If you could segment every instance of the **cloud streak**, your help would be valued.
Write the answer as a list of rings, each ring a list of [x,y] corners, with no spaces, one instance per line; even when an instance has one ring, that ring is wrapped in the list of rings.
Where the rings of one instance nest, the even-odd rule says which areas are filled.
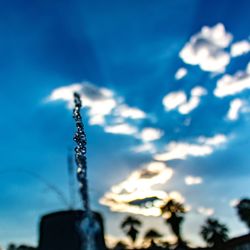
[[[154,159],[157,160],[162,161],[166,161],[178,159],[184,160],[188,157],[202,157],[207,156],[213,153],[216,147],[226,142],[227,140],[226,136],[222,135],[215,135],[214,137],[208,138],[204,137],[200,137],[198,138],[196,143],[176,142],[174,141],[167,144],[165,148],[165,152],[156,154],[154,155]]]
[[[184,199],[180,193],[176,192],[172,192],[168,193],[162,190],[155,189],[155,186],[166,184],[173,174],[173,170],[165,164],[161,162],[152,162],[139,169],[134,171],[129,175],[127,179],[117,185],[114,185],[109,192],[105,193],[103,197],[99,200],[101,204],[109,207],[112,211],[121,212],[126,212],[144,215],[147,216],[161,216],[161,210],[160,208],[168,199],[173,198],[183,203]]]
[[[245,90],[250,89],[250,67],[248,63],[247,69],[244,71],[239,71],[234,75],[232,75],[226,74],[218,80],[217,85],[214,91],[214,95],[220,98],[226,97],[227,96],[239,94]]]

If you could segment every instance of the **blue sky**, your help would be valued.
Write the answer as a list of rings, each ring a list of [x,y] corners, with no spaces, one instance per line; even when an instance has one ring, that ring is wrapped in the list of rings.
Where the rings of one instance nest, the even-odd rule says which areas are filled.
[[[28,1],[5,1],[0,9],[0,55],[0,78],[1,82],[0,107],[2,118],[0,125],[1,151],[0,244],[5,245],[10,241],[36,244],[39,215],[66,208],[51,189],[27,171],[31,171],[38,174],[68,195],[67,162],[67,151],[74,146],[72,139],[74,127],[70,106],[73,89],[79,90],[83,97],[83,102],[86,107],[83,112],[88,140],[88,160],[92,207],[102,212],[105,218],[107,234],[113,237],[123,236],[118,224],[128,211],[137,213],[145,221],[143,230],[148,229],[152,224],[159,225],[159,230],[171,239],[171,234],[161,218],[141,215],[146,211],[152,215],[157,215],[157,207],[151,211],[128,205],[128,201],[147,198],[140,195],[142,184],[129,191],[124,203],[110,203],[110,195],[114,198],[114,186],[119,194],[133,183],[129,177],[135,178],[135,182],[142,180],[142,171],[150,172],[155,179],[146,179],[146,197],[151,192],[159,198],[158,202],[172,195],[183,201],[190,210],[184,223],[184,237],[195,244],[203,244],[198,234],[200,226],[209,213],[228,224],[231,237],[248,232],[238,219],[234,208],[229,205],[231,201],[250,195],[246,187],[249,182],[249,139],[250,105],[249,92],[250,84],[249,1],[196,1],[192,0],[162,1],[52,1]]]

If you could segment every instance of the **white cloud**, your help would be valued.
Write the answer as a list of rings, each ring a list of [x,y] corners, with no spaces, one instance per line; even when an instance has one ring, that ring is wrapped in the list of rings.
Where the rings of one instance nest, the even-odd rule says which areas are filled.
[[[141,119],[146,118],[146,116],[145,112],[137,108],[131,107],[130,107],[127,105],[123,104],[116,108],[116,109],[115,113],[122,117],[126,118],[137,119]]]
[[[185,177],[185,183],[188,185],[197,185],[202,183],[203,181],[204,180],[200,177],[196,176],[189,176]]]
[[[200,86],[198,86],[194,87],[191,91],[191,96],[195,97],[193,96],[199,97],[203,96],[207,94],[207,90],[204,88]]]
[[[100,203],[109,207],[112,211],[121,212],[125,212],[139,214],[147,216],[161,216],[161,211],[160,207],[167,201],[172,198],[173,198],[180,202],[184,202],[185,199],[183,197],[180,193],[175,191],[168,193],[162,190],[155,189],[154,186],[163,185],[171,178],[173,174],[173,170],[163,163],[159,162],[152,162],[139,169],[134,171],[123,181],[117,185],[113,186],[110,191],[104,194],[104,196],[100,199]]]
[[[46,98],[45,101],[55,101],[62,100],[67,102],[70,109],[73,104],[73,93],[76,92],[80,92],[82,89],[82,85],[80,84],[73,84],[71,85],[62,87],[56,88],[58,89],[53,90],[49,97]]]
[[[244,104],[244,103],[241,99],[237,98],[238,99],[235,99],[230,102],[230,106],[229,110],[227,114],[227,118],[232,121],[234,121],[238,119],[239,117],[239,113],[241,109]]]
[[[185,63],[193,65],[199,65],[202,70],[206,71],[215,72],[219,72],[224,71],[225,67],[230,63],[230,57],[229,53],[224,50],[227,46],[228,47],[232,39],[232,35],[226,32],[223,24],[219,23],[213,27],[204,26],[199,33],[193,35],[189,41],[180,52],[180,56]]]
[[[235,207],[239,204],[240,200],[238,199],[232,199],[229,203],[229,204],[231,207]]]
[[[230,75],[226,74],[221,78],[218,80],[217,85],[214,91],[214,95],[221,98],[226,96],[238,94],[247,89],[250,89],[250,77],[249,66],[248,64],[246,71],[240,71],[238,72],[234,75]]]
[[[224,135],[222,134],[218,134],[212,137],[204,137],[202,136],[198,138],[198,141],[203,144],[214,146],[218,146],[222,144],[227,143],[225,142],[229,139]]]
[[[176,92],[172,92],[166,95],[163,100],[163,104],[166,110],[168,111],[174,109],[178,109],[178,112],[184,115],[188,114],[193,110],[198,107],[201,101],[201,96],[203,96],[207,94],[207,90],[204,88],[200,86],[195,86],[191,91],[191,96],[189,100],[187,100],[187,96],[186,96],[185,92],[181,91]]]
[[[163,135],[163,131],[162,131],[159,129],[148,127],[146,128],[144,128],[141,132],[139,136],[142,140],[146,142],[151,141],[157,140],[161,138]]]
[[[88,109],[89,123],[91,125],[99,125],[104,127],[104,131],[108,133],[119,134],[134,135],[138,132],[138,128],[130,124],[126,120],[127,118],[132,119],[143,119],[147,117],[146,113],[140,109],[135,107],[131,107],[124,102],[122,98],[117,96],[113,91],[109,89],[96,86],[94,84],[87,82],[83,82],[57,88],[44,100],[47,102],[59,101],[61,100],[66,102],[68,108],[72,109],[74,105],[73,95],[75,91],[81,95],[82,105]]]
[[[227,137],[221,134],[209,138],[205,137],[200,137],[198,138],[196,143],[176,142],[173,141],[166,145],[165,150],[165,152],[156,154],[154,157],[157,160],[161,161],[165,161],[177,159],[181,159],[183,160],[190,156],[197,157],[201,157],[209,155],[213,153],[215,149],[215,148],[224,143],[227,141]]]
[[[105,120],[104,116],[100,115],[95,115],[91,117],[90,116],[89,123],[91,125],[103,125],[105,124]]]
[[[106,126],[104,127],[104,131],[108,133],[117,134],[132,135],[136,133],[137,132],[137,128],[133,126],[126,123],[121,123],[123,124],[112,125]]]
[[[240,56],[249,52],[250,52],[250,42],[247,40],[243,40],[238,42],[237,42],[233,44],[232,43],[230,54],[231,52],[231,56],[234,57]]]
[[[214,209],[212,208],[199,207],[197,210],[197,212],[203,215],[208,216],[212,216],[214,213]]]
[[[154,157],[155,159],[161,161],[165,161],[177,159],[185,159],[189,156],[205,156],[209,155],[213,152],[213,148],[211,146],[205,145],[192,144],[181,142],[170,142],[166,147],[166,152],[158,154],[157,153]]]
[[[194,96],[192,97],[191,97],[189,101],[184,104],[181,105],[178,109],[179,113],[184,114],[188,114],[197,107],[198,107],[198,106],[200,103],[200,98],[195,96]]]
[[[136,153],[140,153],[147,152],[153,153],[152,154],[156,152],[156,148],[154,144],[147,142],[145,143],[144,143],[138,146],[132,148],[132,151]]]
[[[73,107],[73,95],[75,91],[81,94],[81,98],[83,106],[89,108],[89,113],[90,117],[96,116],[98,117],[93,118],[92,124],[96,124],[97,119],[99,124],[101,120],[103,120],[105,116],[111,114],[112,110],[116,107],[117,103],[114,94],[111,90],[104,88],[98,87],[88,82],[82,82],[84,83],[79,83],[57,88],[57,89],[53,90],[49,97],[45,100],[50,101],[56,101],[60,100],[65,101],[70,109]]]
[[[179,68],[176,73],[175,75],[175,79],[178,80],[179,80],[185,77],[187,73],[187,69],[185,68]]]
[[[185,103],[187,99],[186,93],[182,91],[178,91],[176,92],[172,92],[166,95],[163,99],[163,104],[165,108],[167,111],[172,110]]]

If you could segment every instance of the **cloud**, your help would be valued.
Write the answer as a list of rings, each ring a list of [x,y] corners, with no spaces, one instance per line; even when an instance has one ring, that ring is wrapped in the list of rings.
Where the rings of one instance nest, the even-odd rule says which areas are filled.
[[[213,153],[216,147],[227,141],[227,138],[223,135],[219,134],[209,138],[203,137],[199,137],[196,142],[197,143],[176,142],[174,141],[167,144],[165,148],[165,152],[156,154],[154,155],[154,159],[161,161],[165,161],[177,159],[181,159],[183,160],[190,156],[195,157],[201,157],[209,155]]]
[[[178,80],[179,80],[185,77],[187,73],[187,69],[182,67],[183,68],[179,68],[176,73],[175,75],[175,79]]]
[[[189,156],[205,156],[209,155],[213,152],[213,148],[210,146],[206,145],[202,145],[192,144],[181,142],[170,142],[166,147],[166,152],[157,154],[153,157],[157,160],[161,161],[165,161],[177,159],[185,159]]]
[[[104,131],[108,133],[117,134],[132,135],[136,133],[137,133],[137,128],[133,126],[126,123],[124,123],[120,124],[107,126],[104,127]]]
[[[189,100],[187,100],[187,96],[186,96],[185,92],[181,91],[175,92],[170,93],[164,97],[163,102],[166,111],[168,111],[174,109],[178,109],[178,112],[184,115],[189,113],[193,110],[198,107],[201,101],[201,96],[206,95],[207,93],[206,89],[200,86],[195,86],[191,91],[191,96]]]
[[[198,107],[201,101],[201,96],[206,95],[207,93],[206,89],[200,86],[197,86],[191,90],[191,97],[188,102],[185,103],[181,105],[178,109],[181,114],[188,114],[197,107]]]
[[[237,98],[238,99],[235,99],[230,102],[230,106],[229,110],[227,114],[227,118],[232,121],[234,121],[238,119],[239,117],[239,113],[241,109],[244,104],[244,103],[241,99]]]
[[[212,208],[199,207],[198,209],[197,207],[197,212],[203,215],[208,216],[212,216],[214,213],[214,209]]]
[[[160,139],[163,135],[163,131],[162,131],[159,129],[149,127],[142,129],[142,130],[139,136],[138,136],[142,141],[147,142],[156,140]]]
[[[234,207],[235,207],[239,204],[240,200],[238,199],[233,199],[229,202],[229,206]]]
[[[225,74],[223,77],[218,80],[217,85],[214,91],[214,95],[221,98],[226,96],[238,94],[247,89],[250,89],[250,70],[249,63],[246,70],[247,71],[239,71],[234,75]]]
[[[104,127],[104,131],[108,133],[119,134],[134,135],[138,130],[138,128],[130,124],[126,120],[127,118],[136,120],[139,119],[143,119],[147,117],[146,113],[140,109],[135,107],[131,107],[124,102],[122,98],[118,96],[111,90],[106,88],[95,86],[94,84],[87,82],[83,82],[57,88],[44,100],[47,102],[64,101],[69,109],[72,109],[74,105],[73,97],[73,93],[76,92],[80,93],[83,106],[88,109],[89,123],[91,125],[99,125]],[[108,121],[106,119],[108,116]]]
[[[132,151],[136,153],[140,153],[147,152],[153,153],[152,154],[156,152],[156,148],[154,144],[147,142],[145,143],[144,143],[138,146],[132,148]]]
[[[232,35],[226,32],[223,24],[219,23],[213,27],[204,26],[199,33],[192,36],[189,41],[180,52],[180,56],[185,63],[193,65],[199,65],[202,70],[206,71],[215,72],[219,72],[224,71],[225,67],[229,64],[230,60],[230,54],[224,50],[229,46],[232,39]]]
[[[130,107],[128,105],[124,104],[116,108],[115,114],[116,114],[121,117],[135,119],[141,119],[146,118],[146,113],[138,108]]]
[[[176,92],[172,92],[167,95],[163,98],[163,104],[165,108],[166,111],[172,110],[185,103],[187,99],[186,93],[182,91],[178,91]]]
[[[250,42],[247,40],[244,40],[237,42],[233,44],[232,44],[230,52],[232,57],[235,57],[240,56],[249,52],[250,52]]]
[[[213,137],[204,137],[202,136],[198,138],[198,141],[203,144],[214,146],[218,146],[222,144],[227,143],[225,142],[229,139],[224,135],[222,134],[218,134]]]
[[[101,204],[109,207],[112,211],[121,212],[126,212],[144,215],[147,216],[161,216],[161,211],[160,207],[169,199],[173,198],[181,202],[184,202],[184,198],[182,196],[179,192],[172,192],[168,193],[162,190],[156,189],[153,187],[165,184],[173,175],[173,170],[165,164],[161,162],[152,162],[145,165],[141,168],[132,172],[126,179],[117,185],[113,186],[109,192],[105,193],[103,197],[99,200]]]
[[[202,183],[203,181],[204,180],[200,177],[196,176],[197,177],[193,176],[189,176],[185,177],[185,183],[188,185],[197,185]]]
[[[53,90],[49,97],[47,97],[46,101],[59,101],[61,100],[67,102],[67,107],[71,109],[73,106],[73,93],[76,92],[80,93],[82,101],[83,106],[89,108],[89,114],[91,117],[98,116],[93,120],[98,120],[100,124],[100,120],[106,115],[111,114],[112,110],[116,107],[117,103],[114,92],[106,88],[98,87],[88,82],[82,82],[84,83],[79,83],[57,88],[57,89]]]

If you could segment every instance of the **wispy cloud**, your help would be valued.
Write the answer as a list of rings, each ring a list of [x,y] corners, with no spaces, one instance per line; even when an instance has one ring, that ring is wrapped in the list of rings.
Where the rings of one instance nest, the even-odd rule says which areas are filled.
[[[218,146],[227,142],[228,138],[224,135],[222,134],[218,134],[213,137],[206,137],[202,136],[198,137],[198,142],[202,143],[203,144],[214,146]]]
[[[130,125],[126,123],[121,123],[123,124],[112,125],[106,126],[104,127],[104,131],[108,133],[117,134],[132,135],[136,133],[137,133],[137,128],[134,126]]]
[[[190,156],[195,157],[201,157],[206,156],[212,154],[217,146],[221,144],[226,142],[227,140],[226,136],[222,135],[216,135],[213,137],[208,138],[206,137],[199,137],[196,141],[196,143],[178,142],[173,141],[173,142],[168,143],[165,148],[166,150],[165,152],[156,154],[154,156],[155,159],[161,161],[165,161],[177,159],[181,159],[183,160]]]
[[[235,57],[240,56],[249,52],[250,52],[250,42],[247,40],[244,40],[237,42],[233,44],[232,44],[230,52],[232,57]]]
[[[136,153],[143,153],[148,152],[152,154],[154,154],[156,152],[156,148],[154,144],[149,142],[144,142],[144,143],[139,145],[132,148],[131,150]]]
[[[186,68],[185,68],[182,67],[178,69],[175,75],[175,79],[178,80],[179,80],[183,78],[187,75],[187,71],[188,72]]]
[[[141,119],[146,118],[146,113],[138,108],[130,107],[128,105],[124,104],[119,106],[118,106],[115,111],[115,114],[121,117],[135,119]]]
[[[160,139],[163,135],[164,134],[162,130],[155,128],[148,127],[143,129],[142,130],[139,135],[138,137],[143,141],[146,142],[150,141],[154,141]]]
[[[198,207],[197,210],[197,212],[205,216],[212,216],[214,213],[214,209],[212,208]]]
[[[99,125],[104,127],[104,131],[108,133],[119,134],[134,135],[139,129],[128,121],[126,119],[134,120],[143,119],[147,117],[146,113],[140,109],[135,107],[132,107],[126,104],[121,97],[117,96],[115,92],[109,89],[97,86],[91,83],[87,82],[83,82],[61,87],[54,89],[51,93],[45,100],[46,102],[63,101],[65,102],[68,108],[72,109],[73,105],[73,93],[76,92],[80,93],[82,101],[83,106],[88,107],[89,125]],[[107,116],[109,117],[107,122]]]
[[[232,121],[234,121],[238,119],[239,117],[239,113],[244,104],[244,100],[243,102],[242,100],[238,98],[233,100],[230,103],[230,107],[227,114],[227,118]]]
[[[238,199],[232,199],[231,201],[230,199],[229,206],[234,207],[235,207],[239,204],[240,200]]]
[[[185,63],[193,65],[199,65],[202,70],[206,71],[215,72],[219,72],[224,71],[225,67],[229,64],[230,60],[230,54],[224,50],[229,46],[233,36],[229,33],[227,33],[223,24],[219,23],[213,27],[204,26],[199,33],[192,36],[189,41],[180,52],[180,56]]]
[[[125,180],[119,184],[112,187],[110,191],[104,194],[104,196],[100,199],[100,203],[109,207],[112,211],[121,212],[127,212],[149,216],[161,216],[161,210],[160,208],[168,199],[173,198],[179,201],[183,202],[184,200],[183,196],[178,192],[172,192],[168,193],[162,190],[155,189],[154,186],[163,185],[171,178],[173,174],[173,170],[165,164],[161,162],[152,162],[137,170],[133,171],[129,177]]]
[[[186,175],[185,180],[186,185],[197,185],[202,183],[203,181],[203,179],[201,177],[197,176],[187,176]]]
[[[165,108],[166,111],[169,111],[175,109],[181,105],[187,102],[187,97],[184,91],[178,91],[176,92],[172,92],[166,95],[163,99],[163,104]]]
[[[244,71],[239,71],[234,75],[225,74],[223,77],[218,80],[217,85],[214,91],[214,95],[221,98],[226,96],[238,94],[247,89],[250,89],[250,67],[248,63],[248,66],[246,70]]]
[[[178,112],[184,115],[189,113],[199,106],[199,105],[201,101],[201,96],[203,96],[207,94],[207,90],[200,86],[195,86],[191,91],[189,100],[187,100],[187,95],[182,91],[172,92],[166,95],[163,100],[163,104],[165,108],[166,112],[174,109],[178,109]]]
[[[157,160],[161,161],[165,161],[177,159],[185,159],[189,156],[205,156],[209,155],[213,152],[213,148],[211,146],[205,145],[193,144],[181,142],[170,142],[166,147],[166,152],[157,154],[153,157]]]

